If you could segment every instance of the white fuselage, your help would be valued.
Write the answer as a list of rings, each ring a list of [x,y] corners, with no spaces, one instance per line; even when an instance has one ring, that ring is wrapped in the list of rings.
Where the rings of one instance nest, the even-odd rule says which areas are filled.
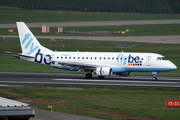
[[[81,68],[75,66],[75,69],[72,69],[73,67],[62,63],[67,63],[71,64],[72,63],[77,64],[77,66],[86,65],[89,67],[91,66],[102,67],[108,67],[112,68],[113,72],[113,73],[130,72],[162,72],[175,70],[177,68],[173,63],[166,59],[164,61],[164,56],[163,56],[159,54],[151,53],[135,53],[119,52],[121,53],[115,52],[52,52],[48,53],[45,53],[47,54],[41,53],[37,54],[35,59],[30,59],[27,61],[35,62],[52,67],[68,70],[73,70],[77,71]],[[86,69],[86,66],[84,66],[84,69]]]

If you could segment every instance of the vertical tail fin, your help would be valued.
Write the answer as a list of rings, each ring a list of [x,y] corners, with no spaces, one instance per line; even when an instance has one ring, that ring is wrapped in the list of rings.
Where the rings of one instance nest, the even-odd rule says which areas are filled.
[[[38,51],[38,49],[42,49],[43,52],[44,50],[47,52],[52,52],[52,51],[42,46],[36,38],[29,29],[24,22],[16,22],[18,30],[20,41],[22,52],[23,54],[30,55],[34,56]]]

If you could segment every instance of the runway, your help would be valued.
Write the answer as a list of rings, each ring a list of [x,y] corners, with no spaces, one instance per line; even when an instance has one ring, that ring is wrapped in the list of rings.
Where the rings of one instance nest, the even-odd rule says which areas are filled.
[[[105,79],[98,79],[98,78],[95,74],[92,79],[85,79],[84,76],[86,75],[82,74],[72,74],[52,73],[32,73],[12,72],[0,72],[0,86],[9,85],[51,85],[70,86],[114,86],[119,87],[117,86],[132,87],[164,87],[179,88],[180,86],[180,77],[158,77],[158,80],[156,81],[152,81],[152,76],[135,76],[123,77],[114,75],[110,77],[106,77]]]

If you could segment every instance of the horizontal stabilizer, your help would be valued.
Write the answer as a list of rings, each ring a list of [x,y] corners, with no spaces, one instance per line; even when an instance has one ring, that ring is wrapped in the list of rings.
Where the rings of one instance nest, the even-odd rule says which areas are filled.
[[[15,55],[17,58],[17,56],[21,56],[29,58],[34,58],[36,57],[32,56],[25,55],[21,53],[16,53],[7,51],[3,51],[6,53]]]

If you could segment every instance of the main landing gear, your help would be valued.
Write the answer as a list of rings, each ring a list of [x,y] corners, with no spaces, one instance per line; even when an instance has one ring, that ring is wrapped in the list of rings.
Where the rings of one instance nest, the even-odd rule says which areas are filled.
[[[91,79],[92,77],[92,73],[87,73],[85,76],[86,79]]]
[[[98,76],[99,79],[104,79],[106,77],[104,76]]]
[[[91,79],[92,77],[92,72],[91,74],[90,72],[86,74],[85,77],[87,79]],[[106,77],[104,76],[98,76],[99,79],[104,79]]]

